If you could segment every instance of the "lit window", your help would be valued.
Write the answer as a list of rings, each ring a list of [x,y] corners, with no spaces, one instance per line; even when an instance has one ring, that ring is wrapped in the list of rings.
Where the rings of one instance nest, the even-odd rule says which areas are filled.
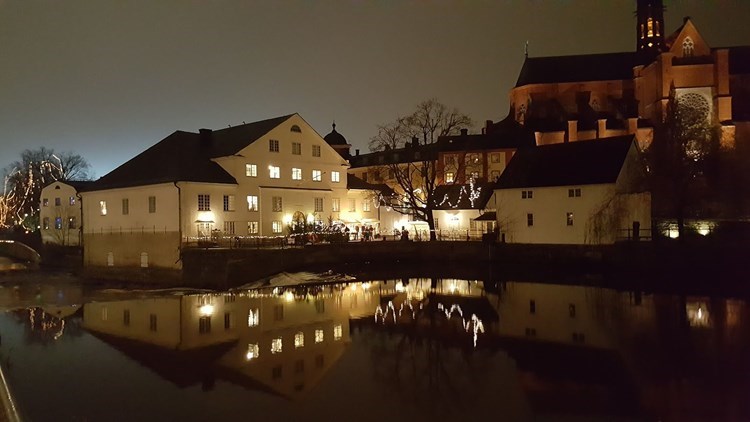
[[[269,140],[269,151],[272,152],[279,152],[279,141],[277,140]]]
[[[312,180],[316,182],[318,182],[322,181],[322,174],[321,170],[312,170]]]
[[[49,230],[50,225],[49,222],[50,222],[49,217],[44,217],[43,220],[43,226],[42,226],[44,230]]]
[[[223,198],[223,210],[226,212],[230,212],[235,211],[235,195],[224,195]]]
[[[352,212],[356,212],[356,199],[350,199],[350,204],[349,211]]]
[[[301,332],[299,332],[295,334],[294,340],[294,344],[295,348],[299,348],[304,347],[304,334]]]
[[[315,332],[315,343],[320,343],[324,341],[324,330],[320,329],[316,329]]]
[[[331,172],[331,181],[335,183],[341,182],[340,181],[340,172],[336,171],[332,171],[334,172]]]
[[[279,179],[280,177],[280,167],[271,165],[270,167],[269,165],[269,177],[272,179]]]
[[[248,327],[252,327],[260,325],[259,324],[259,309],[250,309],[248,313]]]
[[[228,235],[234,235],[235,233],[235,222],[233,221],[225,221],[224,224],[224,233]]]
[[[455,173],[453,172],[447,172],[445,178],[445,182],[448,183],[453,183],[455,179]]]
[[[340,199],[338,198],[334,198],[333,197],[331,207],[332,205],[332,211],[335,212],[339,212],[340,210]]]
[[[210,211],[210,195],[206,194],[199,194],[198,197],[198,211]]]
[[[253,195],[248,195],[247,197],[248,211],[258,211],[258,197]]]
[[[156,197],[154,196],[150,196],[149,195],[148,200],[149,213],[155,213],[156,211]]]
[[[528,213],[527,216],[527,226],[531,227],[532,226],[534,225],[534,218],[532,213]]]
[[[48,198],[43,198],[42,201],[42,205],[43,207],[47,207],[49,205],[49,201]]]
[[[313,145],[312,148],[312,156],[315,157],[320,157],[321,155],[321,147],[318,145]]]
[[[571,212],[567,212],[566,214],[566,218],[567,226],[573,226],[573,213]]]
[[[59,230],[62,229],[62,218],[60,217],[56,217],[55,220],[55,229]]]
[[[76,203],[76,198],[74,196],[70,196],[69,199],[69,205],[75,205]]]
[[[654,36],[653,25],[653,20],[652,18],[648,18],[647,23],[647,37],[649,37],[649,38]]]
[[[68,228],[71,229],[76,229],[77,227],[77,221],[75,216],[71,216],[73,217],[69,217],[68,222]]]
[[[259,232],[259,223],[256,221],[250,221],[252,222],[248,222],[248,234],[258,234]]]
[[[295,155],[301,155],[301,143],[297,142],[293,142],[292,145],[292,154]]]
[[[275,196],[273,197],[272,198],[272,211],[275,212],[281,212],[283,209],[282,197]]]
[[[371,210],[371,204],[369,200],[364,200],[363,203],[363,211],[366,212],[370,212]]]
[[[259,345],[256,343],[251,343],[253,344],[248,344],[248,348],[246,354],[246,360],[249,360],[248,361],[259,357]]]
[[[278,338],[272,339],[271,346],[271,353],[274,354],[281,353],[282,351],[282,339],[283,338],[279,337]]]
[[[100,201],[100,214],[103,216],[107,215],[107,205],[106,201]]]
[[[693,40],[689,37],[686,37],[683,42],[682,47],[683,53],[683,57],[692,57],[694,54],[694,44]]]
[[[314,208],[315,212],[323,212],[323,198],[314,198]]]
[[[292,168],[292,180],[302,180],[302,170],[299,168]]]
[[[342,327],[339,323],[338,325],[334,326],[333,334],[334,336],[334,340],[340,340],[342,337]]]
[[[278,234],[282,233],[283,225],[282,227],[282,222],[277,220],[274,220],[272,223],[272,231],[274,234]]]
[[[246,176],[249,177],[257,177],[257,165],[253,164],[246,164]]]

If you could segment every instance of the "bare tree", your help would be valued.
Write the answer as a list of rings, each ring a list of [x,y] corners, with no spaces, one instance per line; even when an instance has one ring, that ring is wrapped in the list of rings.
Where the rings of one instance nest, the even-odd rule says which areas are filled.
[[[654,140],[648,152],[652,182],[658,212],[677,219],[679,237],[683,238],[685,217],[691,207],[694,209],[704,194],[707,181],[711,179],[719,153],[720,139],[718,127],[706,116],[705,112],[680,101],[672,87],[664,119],[655,129]]]
[[[90,165],[84,158],[79,155],[68,152],[57,155],[53,149],[42,147],[35,150],[26,150],[22,152],[20,159],[14,162],[4,170],[4,183],[2,195],[0,202],[0,226],[7,226],[21,224],[27,219],[38,220],[39,204],[42,188],[52,182],[59,180],[88,180],[90,176]],[[31,224],[29,228],[36,229],[37,224]]]
[[[397,117],[394,121],[379,126],[377,135],[370,140],[370,151],[398,150],[401,155],[380,167],[380,171],[388,175],[382,179],[395,181],[396,196],[382,197],[380,202],[400,213],[410,215],[416,220],[427,222],[430,230],[430,240],[436,240],[434,221],[432,211],[434,206],[433,195],[439,179],[437,161],[437,142],[441,136],[457,135],[462,128],[470,128],[473,124],[472,119],[455,108],[450,108],[433,98],[420,103],[414,112],[406,116]]]

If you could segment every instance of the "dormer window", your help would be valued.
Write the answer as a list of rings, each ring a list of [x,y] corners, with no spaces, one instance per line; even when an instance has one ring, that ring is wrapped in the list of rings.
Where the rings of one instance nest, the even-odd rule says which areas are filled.
[[[291,132],[300,133],[301,133],[301,130],[299,126],[297,125],[293,125],[290,130]]]
[[[689,37],[686,37],[682,43],[683,57],[693,57],[694,53],[694,44],[693,40]]]

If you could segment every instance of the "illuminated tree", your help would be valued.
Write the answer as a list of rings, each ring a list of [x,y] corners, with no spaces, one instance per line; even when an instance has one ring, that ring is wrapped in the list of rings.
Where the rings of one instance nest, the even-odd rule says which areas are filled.
[[[407,116],[397,117],[395,121],[379,126],[377,135],[370,140],[370,151],[403,150],[404,159],[385,164],[378,169],[382,173],[380,179],[394,179],[396,195],[380,196],[380,203],[402,214],[411,215],[415,220],[427,222],[430,229],[430,240],[436,240],[434,221],[432,213],[434,206],[434,192],[439,180],[437,166],[437,142],[440,137],[459,134],[460,129],[472,127],[473,122],[469,116],[460,112],[457,108],[450,108],[435,99],[429,99],[418,104],[416,110]]]
[[[690,209],[695,210],[702,197],[706,195],[706,187],[715,177],[720,144],[719,130],[711,120],[706,110],[681,99],[676,96],[674,87],[672,87],[663,122],[655,127],[654,140],[648,152],[655,203],[659,213],[677,219],[679,237],[683,239],[685,218]]]
[[[39,204],[42,188],[52,182],[59,180],[88,180],[90,176],[89,172],[90,166],[88,162],[78,154],[69,153],[55,154],[54,150],[42,147],[35,150],[24,150],[19,159],[4,169],[2,197],[0,199],[0,227],[6,227],[16,225],[28,226],[27,229],[36,230],[38,223]]]

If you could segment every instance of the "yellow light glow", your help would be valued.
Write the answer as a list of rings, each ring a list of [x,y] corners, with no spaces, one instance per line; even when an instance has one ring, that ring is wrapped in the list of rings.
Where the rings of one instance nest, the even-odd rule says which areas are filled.
[[[404,292],[405,290],[405,288],[402,282],[398,281],[395,286],[395,290],[398,292]]]
[[[371,286],[372,285],[368,282],[364,283],[362,283],[361,286],[364,290],[366,290],[370,288]]]
[[[292,302],[294,299],[294,295],[291,291],[287,291],[284,295],[284,299],[288,302]]]
[[[291,214],[285,214],[283,218],[283,220],[284,224],[288,225],[291,224],[293,218]]]
[[[200,222],[214,222],[215,220],[215,216],[213,212],[209,211],[202,211],[197,214],[197,221]]]
[[[199,312],[201,316],[209,316],[213,314],[214,310],[214,306],[210,304],[206,304],[201,306],[200,305]]]
[[[312,223],[313,223],[315,218],[313,214],[311,213],[312,214],[308,214],[307,218],[307,222],[311,224]]]

